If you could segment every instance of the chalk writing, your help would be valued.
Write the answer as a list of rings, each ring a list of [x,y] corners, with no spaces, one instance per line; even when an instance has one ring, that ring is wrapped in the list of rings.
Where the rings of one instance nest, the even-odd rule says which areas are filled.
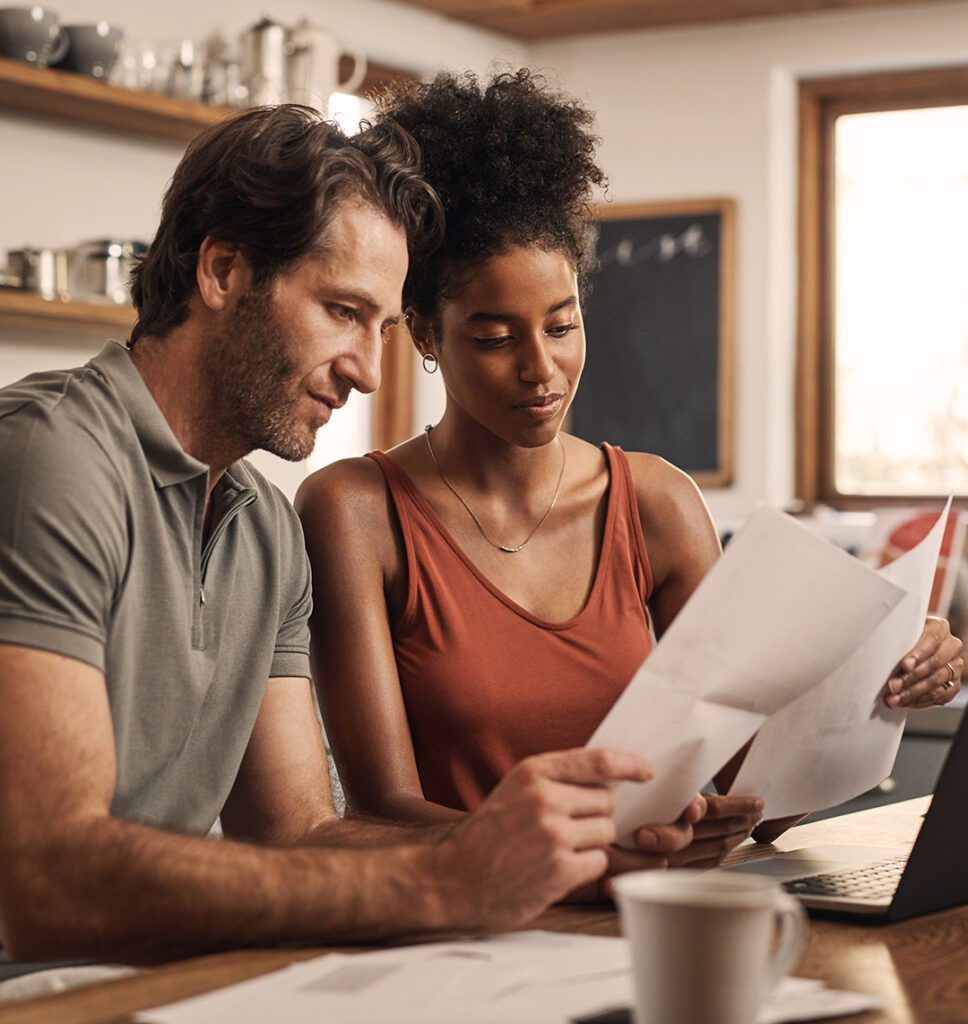
[[[705,237],[701,224],[693,223],[678,235],[663,233],[639,245],[629,238],[624,238],[602,251],[596,251],[599,267],[603,268],[611,265],[631,267],[649,260],[661,263],[668,263],[680,254],[695,258],[706,256],[714,250],[714,245]]]

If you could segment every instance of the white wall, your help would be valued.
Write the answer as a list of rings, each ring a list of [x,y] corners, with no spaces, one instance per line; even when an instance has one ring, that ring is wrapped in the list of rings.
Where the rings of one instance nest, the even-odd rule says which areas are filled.
[[[760,498],[780,505],[792,498],[794,449],[793,418],[796,294],[796,81],[798,77],[948,63],[968,63],[968,2],[959,2],[748,21],[694,29],[609,34],[583,40],[551,41],[533,47],[531,65],[556,69],[565,88],[586,100],[598,113],[602,160],[611,180],[610,197],[620,203],[727,196],[737,200],[736,467],[735,486],[706,494],[716,519],[726,526],[745,516]]]
[[[795,321],[795,84],[797,76],[968,61],[968,0],[870,11],[837,12],[689,29],[630,32],[530,46],[398,4],[376,0],[281,0],[272,6],[277,19],[291,23],[304,13],[379,60],[429,73],[442,66],[483,72],[493,59],[555,70],[563,86],[596,108],[603,141],[601,155],[616,203],[730,195],[738,205],[736,437],[736,483],[707,495],[715,516],[724,527],[735,524],[762,498],[781,505],[792,496]],[[6,114],[0,117],[0,250],[31,244],[58,246],[108,234],[149,238],[156,224],[161,194],[181,151],[179,146],[122,138],[91,128],[68,128]],[[136,36],[201,39],[218,27],[229,40],[261,16],[259,0],[151,3],[139,0],[61,0],[55,7],[66,24],[108,17]],[[99,343],[77,344],[0,327],[0,384],[32,369],[82,361]],[[419,426],[438,417],[440,393],[422,381],[415,423]]]

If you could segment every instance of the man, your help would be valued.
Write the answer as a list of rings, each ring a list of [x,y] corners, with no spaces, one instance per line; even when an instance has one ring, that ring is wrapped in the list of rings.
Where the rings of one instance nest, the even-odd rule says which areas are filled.
[[[316,432],[352,391],[377,388],[383,332],[397,320],[408,259],[433,244],[440,225],[439,204],[417,173],[414,144],[400,130],[376,127],[350,141],[303,107],[258,108],[207,131],[189,147],[166,194],[159,231],[132,285],[138,321],[128,346],[110,343],[83,368],[30,377],[0,392],[0,939],[16,961],[68,959],[150,962],[226,946],[375,939],[394,933],[515,926],[607,868],[604,847],[614,838],[608,783],[650,775],[642,759],[614,752],[572,751],[529,759],[509,775],[477,813],[456,827],[404,829],[336,817],[308,682],[309,577],[299,524],[286,500],[241,459],[256,447],[296,460],[311,452]],[[678,848],[691,837],[687,823],[656,835],[659,847]],[[205,835],[220,816],[225,840]]]

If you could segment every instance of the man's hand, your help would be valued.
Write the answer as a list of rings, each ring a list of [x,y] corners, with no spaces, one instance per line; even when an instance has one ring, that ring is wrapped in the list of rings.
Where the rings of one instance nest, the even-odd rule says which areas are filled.
[[[521,925],[574,889],[601,876],[609,865],[606,849],[616,839],[613,822],[614,798],[608,784],[624,780],[644,782],[653,776],[649,763],[637,755],[609,750],[576,749],[530,757],[520,762],[499,784],[477,811],[459,824],[439,848],[439,878],[453,878],[456,887],[450,893],[465,927],[499,929]]]

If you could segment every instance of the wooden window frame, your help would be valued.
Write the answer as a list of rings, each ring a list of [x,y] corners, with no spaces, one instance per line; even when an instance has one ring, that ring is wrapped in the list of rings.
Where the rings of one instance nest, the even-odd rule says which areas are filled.
[[[908,505],[937,499],[937,495],[881,496],[838,493],[834,485],[834,304],[835,300],[834,203],[834,127],[837,118],[844,114],[968,104],[968,66],[946,66],[937,68],[802,80],[799,87],[798,244],[799,255],[795,489],[797,498],[807,502],[821,502],[836,508],[867,508],[877,505]]]

